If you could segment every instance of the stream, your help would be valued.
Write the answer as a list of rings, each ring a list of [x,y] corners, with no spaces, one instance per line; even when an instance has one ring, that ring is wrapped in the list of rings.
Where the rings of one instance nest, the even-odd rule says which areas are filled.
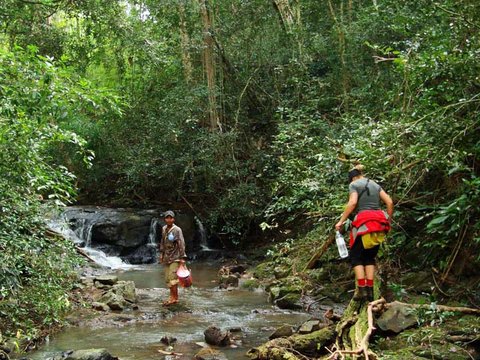
[[[195,285],[188,289],[180,289],[180,302],[187,310],[169,313],[164,317],[165,309],[160,302],[168,297],[168,290],[164,284],[163,269],[160,265],[144,265],[124,270],[111,270],[122,280],[132,280],[136,284],[139,310],[130,311],[130,315],[134,315],[135,321],[122,319],[122,313],[118,313],[118,322],[86,322],[77,326],[71,326],[54,335],[40,349],[27,355],[32,359],[49,359],[63,351],[96,348],[105,348],[113,355],[123,360],[132,359],[140,360],[166,357],[157,351],[166,348],[159,340],[165,336],[177,338],[173,351],[183,354],[175,359],[191,359],[202,347],[197,342],[204,342],[204,332],[207,327],[214,325],[224,330],[237,328],[242,330],[232,334],[239,339],[236,347],[218,348],[230,359],[245,359],[246,351],[267,341],[270,334],[278,327],[285,324],[297,326],[311,317],[305,313],[279,309],[268,303],[266,293],[260,290],[250,291],[240,287],[232,290],[219,290],[217,282],[217,273],[220,267],[218,263],[196,262],[190,264]]]

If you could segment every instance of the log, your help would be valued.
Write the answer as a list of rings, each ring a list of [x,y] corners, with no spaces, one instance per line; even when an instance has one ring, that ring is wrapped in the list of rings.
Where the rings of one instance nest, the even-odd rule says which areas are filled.
[[[439,311],[443,311],[458,312],[466,314],[475,315],[480,315],[480,309],[469,308],[465,307],[453,307],[442,305],[436,305],[435,308]],[[391,303],[386,304],[386,308],[387,307],[394,305],[400,305],[408,307],[416,308],[417,309],[421,308],[422,309],[431,309],[431,305],[429,304],[410,304],[396,301]]]
[[[334,341],[336,333],[333,325],[308,334],[302,335],[297,334],[284,338],[280,338],[274,339],[256,348],[251,349],[247,352],[247,356],[253,360],[292,360],[301,359],[306,357],[310,358],[317,357],[326,351],[323,349]]]
[[[75,246],[76,251],[82,256],[88,259],[90,262],[95,263],[95,260],[92,258],[84,251],[79,247],[77,246]]]
[[[183,356],[183,353],[179,353],[171,351],[166,351],[162,350],[158,349],[160,350],[156,350],[160,353],[164,355],[177,356]]]
[[[313,269],[316,262],[319,258],[323,256],[335,239],[333,235],[332,235],[324,242],[320,250],[311,257],[304,270],[305,271],[309,269]]]

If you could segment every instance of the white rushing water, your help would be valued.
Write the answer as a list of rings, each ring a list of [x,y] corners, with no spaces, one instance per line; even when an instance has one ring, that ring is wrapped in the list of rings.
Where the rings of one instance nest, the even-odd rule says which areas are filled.
[[[78,230],[78,234],[70,228],[67,222],[61,216],[60,218],[52,219],[47,221],[47,226],[53,231],[57,232],[65,238],[73,242],[77,246],[93,260],[98,264],[104,267],[112,269],[129,269],[133,267],[133,265],[125,263],[120,257],[114,256],[109,256],[102,251],[91,247],[92,233],[93,225],[84,220]]]
[[[195,217],[195,221],[197,226],[200,239],[200,246],[203,251],[210,251],[212,250],[208,247],[207,240],[207,236],[206,231],[203,224],[198,217]]]
[[[149,239],[148,246],[155,247],[157,247],[157,229],[159,225],[159,220],[156,218],[152,218],[150,226],[150,229],[148,239]]]

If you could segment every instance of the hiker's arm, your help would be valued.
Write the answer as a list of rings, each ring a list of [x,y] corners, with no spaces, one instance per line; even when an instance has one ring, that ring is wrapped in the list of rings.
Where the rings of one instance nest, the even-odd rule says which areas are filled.
[[[390,196],[382,189],[379,194],[381,199],[385,204],[387,208],[387,213],[390,219],[392,218],[394,210],[394,207],[393,202]]]
[[[354,191],[350,193],[349,200],[342,215],[340,219],[335,226],[336,230],[340,230],[342,225],[344,224],[348,217],[355,209],[357,205],[358,199],[358,192]]]

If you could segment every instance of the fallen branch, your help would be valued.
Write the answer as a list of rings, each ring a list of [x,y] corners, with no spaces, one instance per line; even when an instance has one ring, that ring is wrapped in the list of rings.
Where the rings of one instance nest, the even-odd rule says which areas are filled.
[[[313,269],[316,262],[321,256],[323,256],[330,246],[334,241],[334,236],[332,235],[326,240],[319,251],[313,255],[305,267],[304,271],[309,269]]]
[[[180,356],[184,355],[182,353],[178,353],[171,351],[170,352],[162,350],[158,350],[158,352],[165,355],[176,356]]]
[[[77,252],[78,253],[82,256],[86,258],[90,261],[94,263],[95,263],[95,260],[89,256],[86,252],[79,247],[77,246],[75,246],[75,248]]]
[[[182,198],[182,200],[185,202],[198,218],[200,220],[201,220],[201,216],[198,213],[194,208],[192,204],[181,194],[178,195]]]
[[[474,342],[480,340],[480,336],[468,335],[447,335],[446,338],[447,341],[455,343],[456,342],[460,342],[469,343]]]
[[[375,65],[377,63],[388,61],[393,61],[397,58],[389,58],[377,56],[373,56],[374,61]]]
[[[441,311],[459,312],[461,313],[475,315],[480,315],[480,309],[469,308],[463,307],[453,307],[442,305],[436,305],[435,308],[436,310]],[[421,308],[422,309],[431,309],[431,305],[429,304],[411,304],[395,301],[394,302],[385,304],[387,308],[388,307],[396,305],[400,305],[417,309]]]

